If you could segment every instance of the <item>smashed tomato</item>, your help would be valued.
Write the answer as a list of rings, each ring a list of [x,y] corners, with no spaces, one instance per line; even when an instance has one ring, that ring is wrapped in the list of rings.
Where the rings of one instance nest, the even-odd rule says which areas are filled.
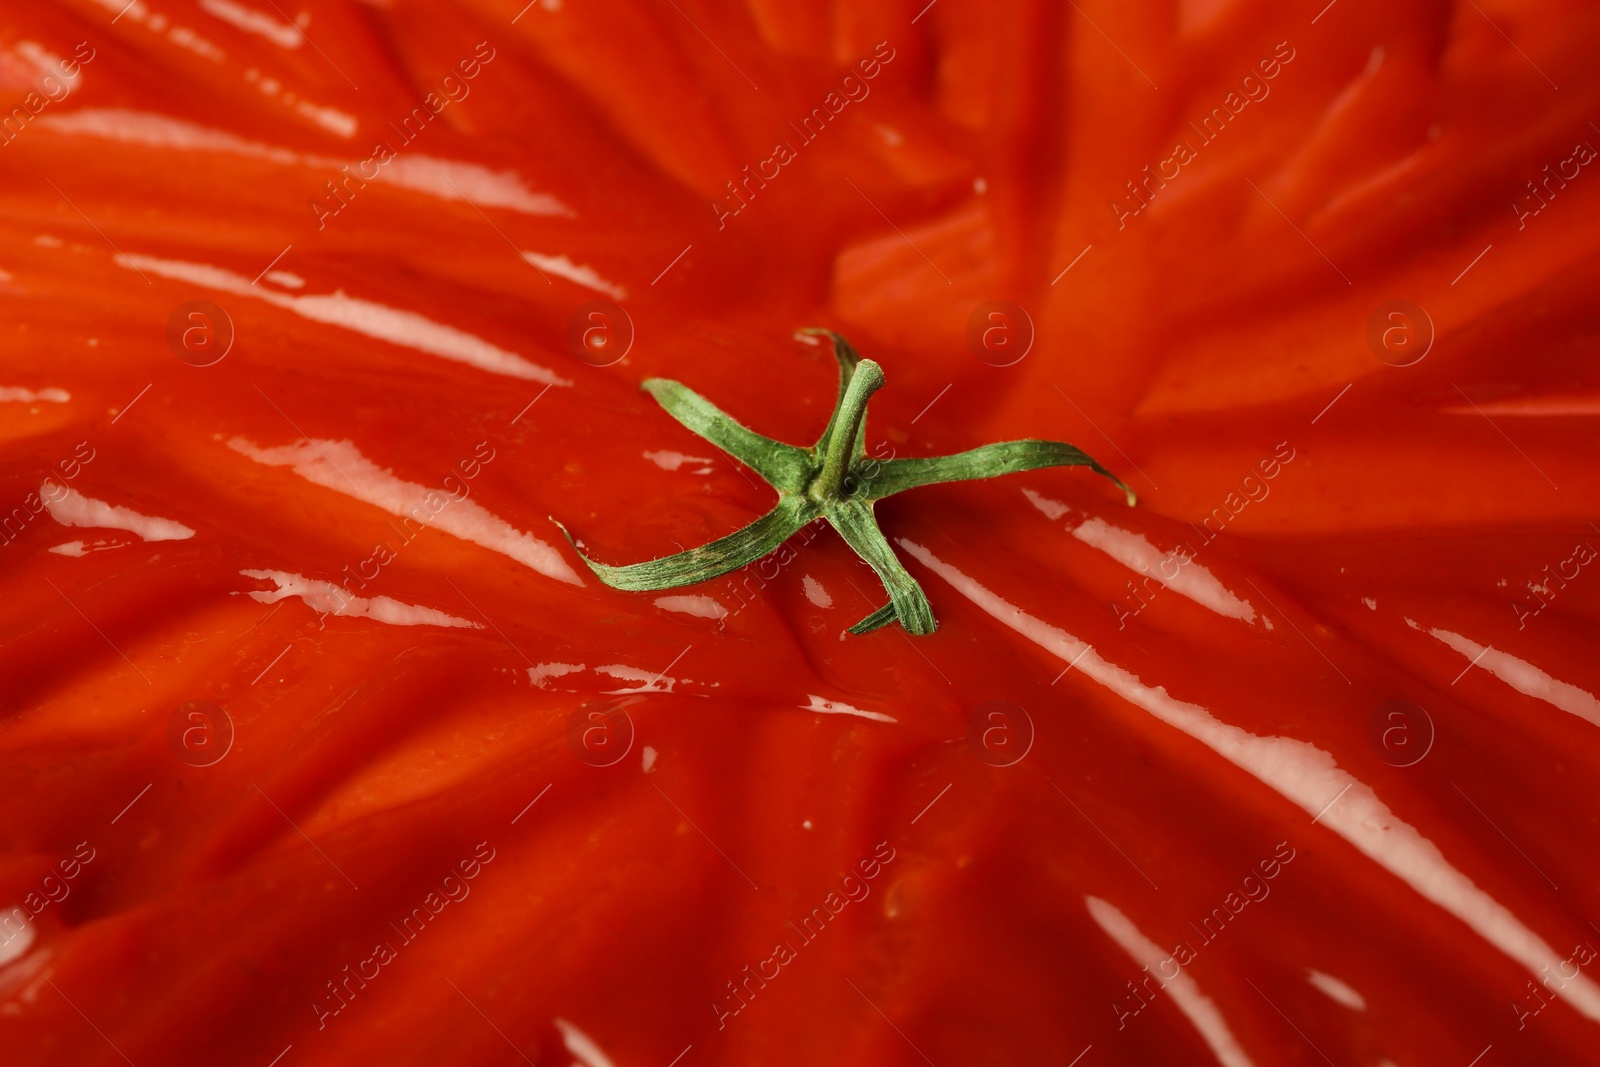
[[[0,1044],[6,1064],[1001,1064],[1580,1063],[1600,1023],[1596,908],[1596,476],[1597,12],[1574,2],[1049,4],[508,3],[70,0],[0,15],[3,180],[0,563]],[[1134,510],[1105,480],[1057,469],[918,490],[878,509],[884,532],[939,614],[937,633],[843,633],[883,602],[875,577],[830,530],[810,525],[768,557],[713,581],[645,594],[601,586],[548,519],[562,517],[598,560],[643,561],[715,540],[772,507],[772,491],[641,393],[646,377],[678,379],[775,441],[816,440],[837,385],[831,355],[803,327],[839,330],[886,373],[863,443],[875,459],[939,455],[1022,436],[1075,442],[1138,491]]]

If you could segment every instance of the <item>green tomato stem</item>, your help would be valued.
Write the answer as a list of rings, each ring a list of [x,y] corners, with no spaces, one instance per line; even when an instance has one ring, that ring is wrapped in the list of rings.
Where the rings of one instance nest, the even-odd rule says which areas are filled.
[[[980,479],[1050,467],[1085,466],[1114,482],[1134,505],[1134,493],[1096,460],[1069,444],[1039,440],[1002,441],[951,456],[885,460],[868,473],[864,450],[865,420],[870,397],[886,383],[879,364],[859,357],[842,337],[824,329],[800,331],[830,338],[839,367],[839,391],[828,427],[809,450],[776,441],[744,427],[710,401],[674,380],[648,379],[642,386],[680,423],[757,472],[778,492],[777,506],[744,528],[705,545],[644,563],[616,566],[595,561],[572,545],[587,566],[606,586],[631,591],[652,591],[692,584],[733,571],[767,555],[813,519],[824,516],[858,555],[876,571],[891,600],[849,629],[852,634],[866,633],[897,621],[911,635],[931,634],[938,626],[925,593],[900,561],[877,524],[872,503],[891,495],[926,485]]]
[[[825,449],[821,471],[809,488],[809,495],[819,503],[842,501],[847,497],[846,479],[854,458],[853,452],[860,428],[865,418],[867,404],[873,394],[886,383],[881,367],[872,360],[861,360],[856,366],[839,401]]]

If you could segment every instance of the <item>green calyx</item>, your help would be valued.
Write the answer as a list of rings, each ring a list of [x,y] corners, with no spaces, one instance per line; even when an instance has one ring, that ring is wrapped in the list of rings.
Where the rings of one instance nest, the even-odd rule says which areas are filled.
[[[840,368],[839,396],[828,426],[812,448],[801,448],[758,435],[679,382],[649,378],[642,385],[672,417],[761,476],[780,494],[773,510],[742,529],[697,548],[638,564],[615,566],[597,562],[573,546],[588,567],[609,587],[632,591],[657,591],[709,580],[763,558],[816,518],[825,518],[881,579],[891,601],[849,629],[862,635],[898,620],[909,634],[931,634],[938,626],[925,593],[899,560],[878,525],[872,509],[876,501],[919,486],[987,478],[1046,467],[1085,466],[1114,482],[1134,505],[1134,492],[1087,454],[1065,443],[1032,439],[1002,442],[947,456],[912,459],[868,460],[865,448],[865,418],[868,399],[886,383],[880,365],[861,358],[843,337],[821,328],[799,332],[829,338]]]

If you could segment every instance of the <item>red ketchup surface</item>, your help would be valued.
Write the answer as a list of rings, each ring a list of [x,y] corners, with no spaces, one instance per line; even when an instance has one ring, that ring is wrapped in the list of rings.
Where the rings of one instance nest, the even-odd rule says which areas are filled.
[[[1585,1062],[1600,1032],[1596,839],[1600,728],[1596,318],[1600,13],[1574,3],[1049,5],[533,2],[65,0],[0,15],[0,333],[0,1044],[6,1064],[1052,1064],[1391,1065]],[[646,377],[679,379],[761,434],[809,447],[829,418],[838,372],[806,327],[837,329],[886,372],[864,439],[876,459],[939,455],[1023,436],[1074,442],[1121,476],[1140,502],[1080,468],[917,489],[876,508],[885,534],[932,601],[938,632],[843,634],[885,600],[874,574],[822,523],[745,569],[697,585],[636,594],[603,586],[550,519],[604,563],[635,563],[712,541],[760,517],[774,492],[639,390]]]

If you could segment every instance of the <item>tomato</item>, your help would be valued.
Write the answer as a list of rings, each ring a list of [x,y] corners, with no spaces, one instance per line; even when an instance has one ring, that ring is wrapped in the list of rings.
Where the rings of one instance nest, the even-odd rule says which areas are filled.
[[[995,1064],[1582,1062],[1596,1025],[1597,628],[1594,319],[1598,14],[1579,4],[1055,4],[478,4],[78,1],[17,7],[0,20],[5,176],[0,779],[0,1018],[7,1064]],[[865,437],[870,457],[928,457],[1022,436],[1073,441],[1139,492],[1134,510],[1105,480],[1056,469],[918,490],[877,509],[885,533],[938,612],[937,633],[843,632],[883,602],[876,576],[822,526],[725,579],[646,594],[600,585],[549,519],[560,518],[596,560],[632,563],[714,540],[771,508],[771,489],[662,412],[639,383],[672,377],[776,441],[811,442],[827,420],[838,376],[827,348],[795,339],[806,326],[839,330],[886,373]]]

